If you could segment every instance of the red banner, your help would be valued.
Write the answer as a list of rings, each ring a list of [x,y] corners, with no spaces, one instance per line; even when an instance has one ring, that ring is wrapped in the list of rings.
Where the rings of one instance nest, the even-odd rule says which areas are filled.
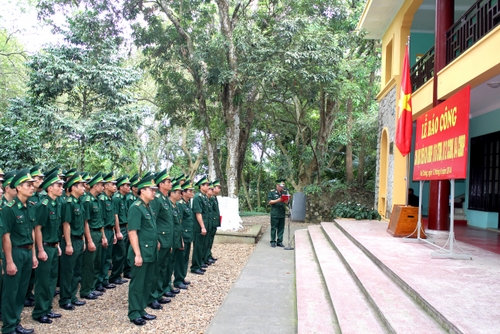
[[[416,139],[414,157],[414,165],[413,180],[431,180],[462,179],[466,178],[466,174],[468,151],[470,100],[470,86],[468,86],[450,98],[418,118],[416,129]]]

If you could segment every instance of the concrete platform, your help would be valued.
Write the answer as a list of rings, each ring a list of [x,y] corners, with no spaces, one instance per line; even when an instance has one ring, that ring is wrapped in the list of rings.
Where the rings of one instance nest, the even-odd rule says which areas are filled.
[[[259,224],[255,224],[246,232],[221,231],[223,230],[218,229],[215,235],[214,243],[236,243],[251,244],[255,244],[258,236],[260,233],[263,226]]]
[[[387,222],[340,220],[336,220],[337,225],[350,236],[352,240],[376,261],[386,272],[401,283],[403,287],[417,299],[423,301],[423,307],[440,315],[443,321],[451,324],[449,331],[459,333],[500,333],[500,311],[497,306],[500,299],[500,255],[459,241],[456,243],[463,251],[472,254],[472,260],[440,259],[431,259],[431,253],[435,251],[435,247],[423,242],[413,243],[403,242],[402,238],[393,238],[386,232]],[[437,240],[441,245],[447,240]],[[415,328],[419,329],[419,324],[415,324]]]

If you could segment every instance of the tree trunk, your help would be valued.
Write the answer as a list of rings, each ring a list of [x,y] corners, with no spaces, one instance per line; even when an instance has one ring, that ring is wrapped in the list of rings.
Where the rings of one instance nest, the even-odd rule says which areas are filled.
[[[253,211],[253,208],[250,199],[248,191],[246,182],[245,181],[244,175],[242,175],[241,180],[241,184],[245,194],[247,204],[250,211]]]
[[[352,116],[353,107],[352,102],[349,97],[346,104],[347,120],[347,134],[346,155],[346,159],[345,163],[346,171],[346,184],[352,184],[354,180],[353,167],[353,154],[352,137],[353,115]]]

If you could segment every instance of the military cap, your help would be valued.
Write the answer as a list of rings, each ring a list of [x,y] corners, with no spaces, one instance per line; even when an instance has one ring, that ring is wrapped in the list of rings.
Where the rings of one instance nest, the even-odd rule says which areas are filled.
[[[164,169],[164,170],[156,174],[155,181],[156,184],[158,184],[167,179],[171,179],[171,178],[168,174],[166,169]]]
[[[139,176],[137,172],[136,174],[134,174],[131,178],[130,177],[131,187],[136,187],[137,182],[139,181]]]
[[[47,190],[48,187],[56,183],[64,183],[64,181],[60,179],[58,174],[57,170],[55,170],[51,173],[46,175],[43,182],[41,183],[40,188]]]
[[[282,178],[276,180],[276,184],[278,184],[282,186],[284,186],[286,181],[286,179]]]
[[[118,188],[123,185],[126,184],[131,184],[130,179],[129,181],[128,175],[124,175],[120,177],[119,177],[116,182],[117,182],[117,186]]]
[[[172,185],[172,189],[169,191],[172,192],[178,190],[182,190],[182,188],[180,184],[180,182],[176,182]]]
[[[157,189],[157,187],[154,178],[154,176],[155,175],[151,174],[147,176],[138,181],[137,186],[138,190],[148,187],[155,189]]]
[[[67,180],[76,174],[77,169],[75,168],[71,168],[71,169],[67,171],[64,173]]]
[[[150,171],[147,171],[142,177],[142,179],[147,177],[151,175],[154,175],[154,173]]]
[[[117,182],[114,177],[113,172],[111,172],[103,176],[104,182],[107,183],[115,183]]]
[[[36,164],[36,165],[32,167],[29,171],[31,177],[35,177],[37,176],[44,177],[44,174],[42,173],[40,164]]]
[[[22,169],[13,177],[11,183],[12,185],[9,187],[14,188],[25,182],[33,182],[34,180],[29,172],[31,170],[27,169]]]
[[[89,174],[91,173],[85,172],[82,173],[82,178],[88,182],[93,177]]]
[[[14,171],[7,172],[4,176],[4,181],[3,186],[10,186],[11,183],[13,178],[14,178],[18,171],[16,170],[12,170]],[[11,188],[13,188],[12,186]]]
[[[72,186],[78,183],[88,183],[82,177],[80,173],[75,173],[73,176],[68,179],[65,185],[65,189],[69,189]]]
[[[205,183],[209,183],[208,178],[206,175],[203,175],[195,184],[196,187],[199,187]]]
[[[212,184],[214,187],[217,186],[221,186],[220,182],[221,181],[217,179],[213,181]]]
[[[58,165],[46,172],[45,171],[45,175],[47,175],[51,174],[55,171],[57,172],[58,176],[62,176],[64,177],[65,175],[62,170],[60,165]]]
[[[101,172],[99,172],[93,176],[88,183],[89,186],[92,187],[98,183],[100,182],[104,182]]]
[[[194,189],[194,185],[192,183],[188,178],[185,183],[181,186],[183,191],[187,190],[191,190]]]
[[[186,178],[185,173],[184,175],[183,173],[177,177],[176,180],[179,181],[184,180],[185,182]]]

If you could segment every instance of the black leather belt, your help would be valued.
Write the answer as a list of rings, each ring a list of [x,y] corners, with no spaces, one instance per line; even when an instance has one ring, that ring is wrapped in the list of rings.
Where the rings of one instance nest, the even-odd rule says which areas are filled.
[[[106,226],[103,228],[113,230],[114,228],[114,226]]]
[[[17,248],[21,248],[25,249],[30,250],[33,248],[33,244],[28,244],[30,245],[24,245],[14,246]]]
[[[91,231],[99,231],[100,233],[101,229],[102,228],[90,228]]]
[[[78,236],[74,235],[71,235],[71,237],[72,239],[81,240],[83,239],[83,235]]]
[[[125,227],[129,224],[127,223],[120,223],[120,225],[119,223],[120,227],[125,226]]]
[[[57,247],[59,243],[57,242],[53,243],[47,242],[43,242],[43,245],[46,246],[52,247],[56,248]]]

